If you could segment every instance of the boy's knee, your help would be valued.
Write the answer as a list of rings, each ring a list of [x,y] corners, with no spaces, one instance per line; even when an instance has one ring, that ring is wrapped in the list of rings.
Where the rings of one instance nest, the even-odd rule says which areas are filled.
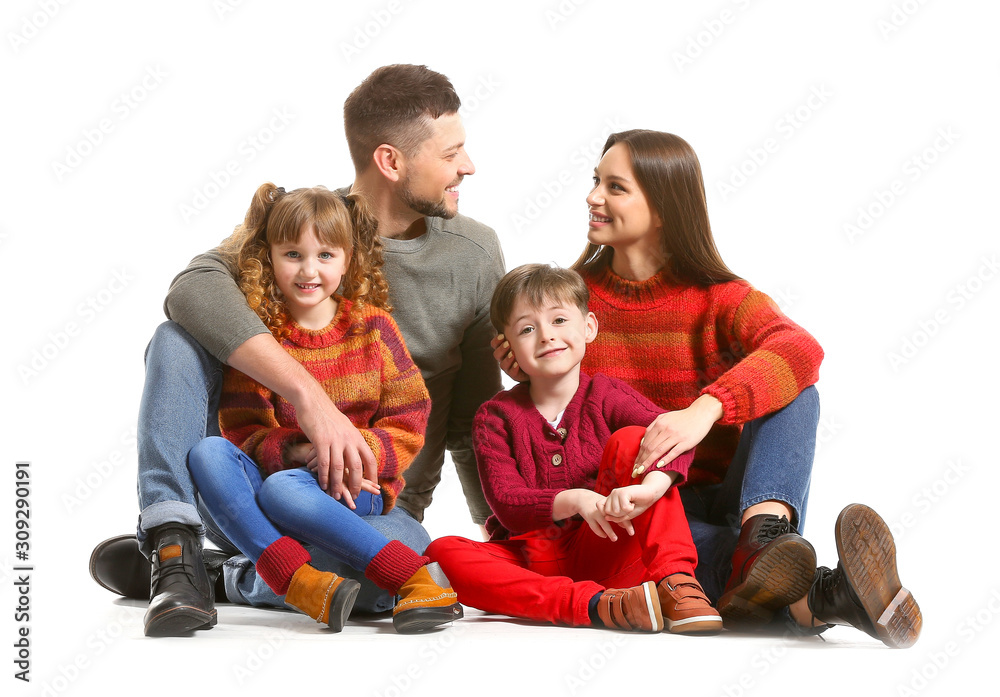
[[[453,553],[464,546],[470,541],[464,538],[455,536],[447,536],[433,540],[424,551],[424,555],[435,561],[441,562],[443,558],[446,559]]]
[[[638,454],[640,446],[645,434],[646,429],[640,426],[629,426],[618,430],[611,434],[605,449],[606,453],[615,453],[618,460],[631,460],[630,465]]]

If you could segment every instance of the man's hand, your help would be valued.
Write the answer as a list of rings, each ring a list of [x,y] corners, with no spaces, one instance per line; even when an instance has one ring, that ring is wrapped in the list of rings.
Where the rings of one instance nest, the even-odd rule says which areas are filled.
[[[362,480],[377,481],[377,463],[371,450],[358,429],[337,409],[329,398],[316,382],[318,393],[307,391],[300,403],[293,402],[300,427],[309,439],[315,451],[316,470],[320,487],[339,501],[343,495],[350,509],[355,509],[353,500],[362,489]]]
[[[500,334],[491,340],[491,345],[494,350],[494,358],[498,361],[503,372],[517,382],[525,382],[529,381],[529,376],[522,371],[516,361],[513,354],[510,350],[509,342],[506,341],[504,335]]]

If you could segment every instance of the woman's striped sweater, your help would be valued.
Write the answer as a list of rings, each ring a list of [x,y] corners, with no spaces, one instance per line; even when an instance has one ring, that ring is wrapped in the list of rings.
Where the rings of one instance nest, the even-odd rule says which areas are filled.
[[[723,404],[723,415],[696,449],[696,456],[688,477],[690,485],[720,482],[735,451],[743,423],[775,411],[791,402],[803,389],[816,382],[824,351],[810,334],[786,317],[769,297],[742,280],[702,287],[671,283],[662,272],[646,281],[635,282],[619,277],[607,267],[582,273],[591,293],[590,308],[598,318],[599,332],[595,341],[589,345],[582,365],[585,371],[618,377],[666,411],[686,408],[701,394],[711,394]]]

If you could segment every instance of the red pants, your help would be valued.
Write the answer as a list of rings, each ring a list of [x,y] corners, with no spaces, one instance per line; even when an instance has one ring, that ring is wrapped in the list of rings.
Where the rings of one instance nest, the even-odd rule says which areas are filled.
[[[575,519],[500,541],[478,542],[455,536],[436,539],[424,553],[442,566],[461,603],[488,612],[567,625],[591,625],[587,607],[592,597],[607,588],[627,588],[680,572],[694,576],[697,555],[678,491],[673,487],[643,514],[633,519],[634,537],[621,528],[617,542],[596,536],[585,522]],[[597,492],[606,495],[614,488],[639,482],[630,476],[644,429],[630,426],[613,434],[604,451],[597,478]]]

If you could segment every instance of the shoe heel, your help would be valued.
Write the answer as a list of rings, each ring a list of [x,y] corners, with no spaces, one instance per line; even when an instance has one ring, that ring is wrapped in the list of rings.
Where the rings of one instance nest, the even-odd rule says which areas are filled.
[[[907,589],[901,588],[875,623],[879,636],[886,645],[895,648],[908,648],[916,642],[922,627],[922,616],[918,605],[913,597]]]

